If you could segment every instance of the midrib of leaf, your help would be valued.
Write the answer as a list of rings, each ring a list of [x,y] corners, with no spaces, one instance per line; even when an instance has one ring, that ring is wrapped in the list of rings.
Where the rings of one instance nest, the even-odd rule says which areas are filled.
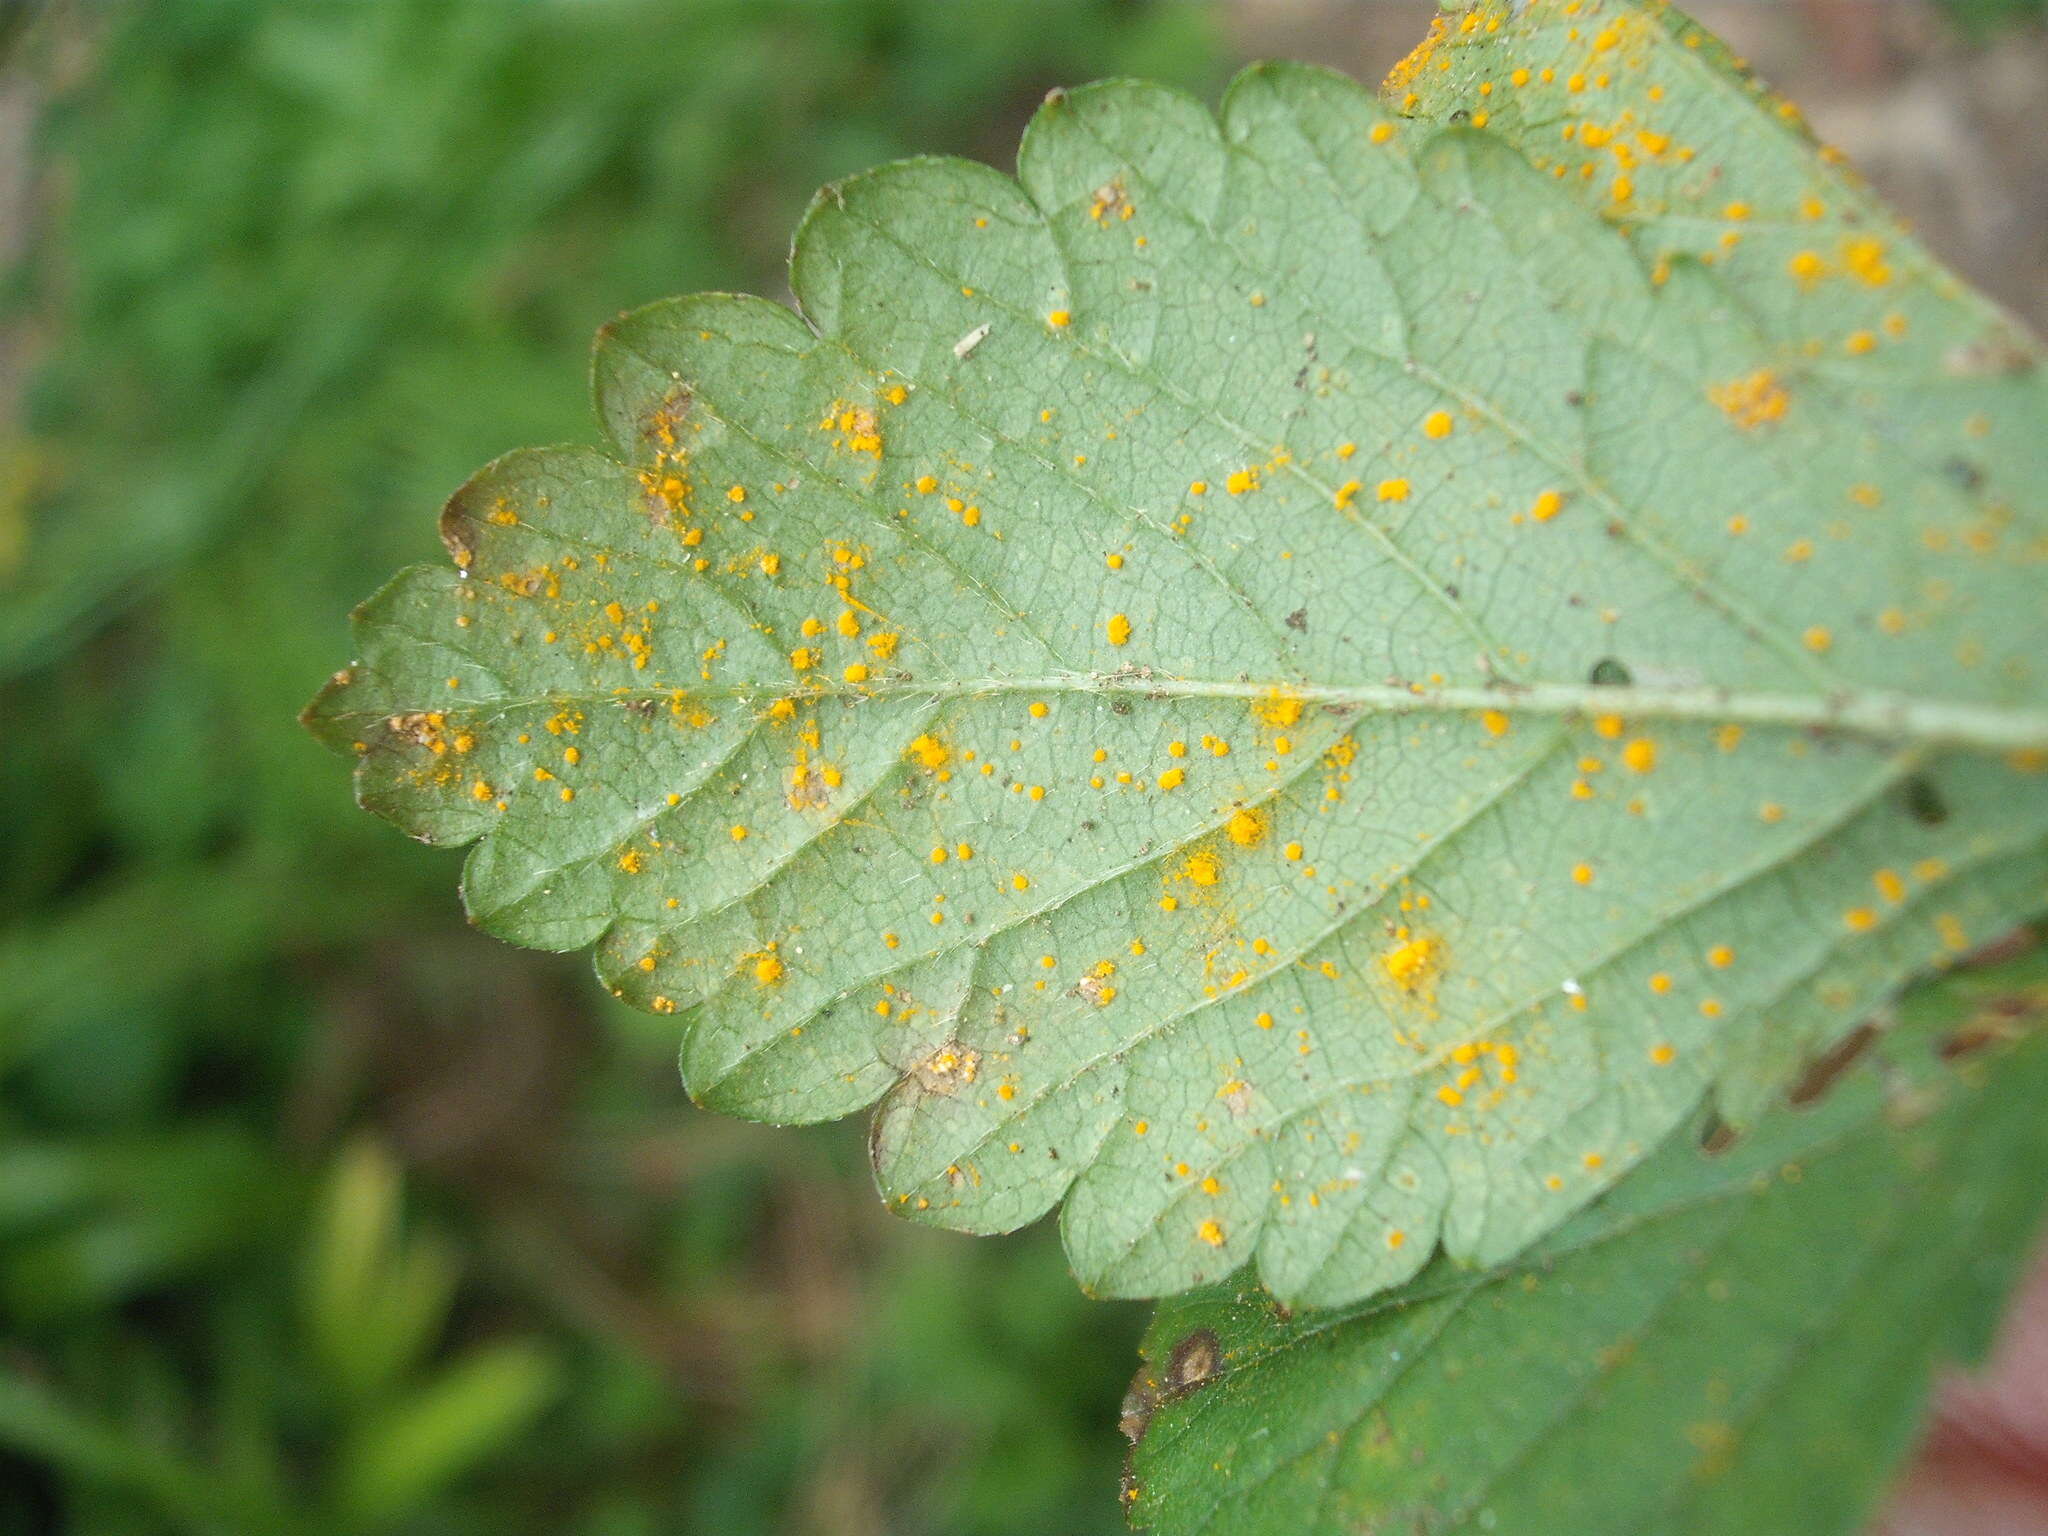
[[[805,689],[809,696],[860,700],[923,697],[939,700],[1031,693],[1075,693],[1136,699],[1211,698],[1259,701],[1280,687],[1310,706],[1378,713],[1463,714],[1489,709],[1538,717],[1571,717],[1616,713],[1634,719],[1726,723],[1833,731],[1906,745],[1921,744],[1998,752],[2048,748],[2048,708],[1955,702],[1871,689],[1848,689],[1822,696],[1705,687],[1671,688],[1591,684],[1497,682],[1489,685],[1303,684],[1284,677],[1236,680],[1146,676],[1141,668],[1112,673],[1081,672],[926,681],[880,681],[854,687],[825,678]],[[772,701],[790,689],[765,683],[555,691],[465,709],[480,716],[567,701],[598,705],[686,697],[705,700]],[[415,636],[442,649],[455,650],[445,640]]]

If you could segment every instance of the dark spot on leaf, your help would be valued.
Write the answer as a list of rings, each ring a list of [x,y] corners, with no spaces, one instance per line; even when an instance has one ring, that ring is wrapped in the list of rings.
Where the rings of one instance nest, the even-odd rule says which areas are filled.
[[[1308,632],[1308,614],[1305,606],[1296,609],[1285,617],[1284,624],[1290,629],[1304,633]]]
[[[1935,826],[1946,823],[1950,814],[1948,804],[1937,786],[1925,774],[1916,774],[1903,781],[1899,791],[1907,813],[1920,825]]]
[[[1597,661],[1589,673],[1589,680],[1592,684],[1602,686],[1629,686],[1633,681],[1631,671],[1619,660],[1609,657]]]
[[[1981,469],[1970,461],[1957,456],[1944,461],[1942,468],[1944,474],[1959,488],[1966,491],[1976,491],[1982,485],[1983,477]]]
[[[1212,1329],[1198,1328],[1176,1343],[1169,1357],[1166,1378],[1167,1389],[1177,1392],[1192,1390],[1212,1379],[1221,1372],[1221,1345]]]
[[[1573,407],[1579,407],[1584,404],[1585,398],[1583,392],[1576,390],[1570,390],[1565,393],[1564,398],[1566,405]]]
[[[2006,1031],[1987,1021],[1978,1021],[1952,1032],[1936,1043],[1935,1054],[1941,1061],[1950,1062],[1960,1060],[1996,1044],[2006,1037]]]
[[[1699,1145],[1703,1153],[1709,1156],[1718,1156],[1729,1150],[1739,1139],[1739,1132],[1720,1118],[1719,1114],[1711,1114],[1699,1130]]]
[[[1788,1093],[1788,1101],[1795,1107],[1805,1107],[1820,1101],[1867,1050],[1877,1035],[1876,1027],[1867,1022],[1858,1026],[1828,1050],[1810,1062]]]

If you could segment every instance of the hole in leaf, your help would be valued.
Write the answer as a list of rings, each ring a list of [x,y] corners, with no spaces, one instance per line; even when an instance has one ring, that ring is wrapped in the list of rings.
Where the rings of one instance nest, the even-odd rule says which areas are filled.
[[[1592,684],[1600,686],[1629,686],[1634,681],[1628,668],[1618,660],[1610,657],[1599,660],[1590,671],[1589,680]]]

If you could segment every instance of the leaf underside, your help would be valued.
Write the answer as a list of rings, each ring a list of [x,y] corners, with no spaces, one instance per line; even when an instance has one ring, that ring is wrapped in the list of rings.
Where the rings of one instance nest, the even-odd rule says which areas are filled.
[[[824,1120],[874,1103],[877,1180],[893,1208],[959,1230],[1008,1231],[1059,1204],[1075,1273],[1098,1294],[1163,1295],[1255,1265],[1278,1297],[1337,1305],[1407,1279],[1433,1250],[1492,1265],[1552,1228],[1653,1148],[1710,1093],[1734,1123],[1913,973],[2000,931],[2048,895],[2042,576],[2048,438],[2036,344],[1929,259],[1803,133],[1678,19],[1629,1],[1473,11],[1396,70],[1383,103],[1341,77],[1290,64],[1246,71],[1215,117],[1174,91],[1121,81],[1054,95],[1026,131],[1017,180],[961,160],[906,161],[825,189],[798,234],[790,274],[803,315],[755,298],[700,294],[627,314],[599,336],[593,387],[609,446],[516,452],[478,473],[443,513],[455,569],[410,568],[358,611],[358,656],[307,712],[320,736],[356,756],[361,803],[431,843],[473,843],[462,888],[474,921],[517,944],[595,951],[607,987],[682,1024],[684,1080],[700,1102],[767,1121]]]
[[[1708,1161],[1683,1130],[1621,1186],[1510,1267],[1477,1276],[1439,1263],[1399,1290],[1362,1305],[1281,1318],[1259,1293],[1219,1287],[1161,1305],[1127,1409],[1133,1520],[1160,1535],[1489,1530],[1593,1536],[1846,1536],[1858,1530],[1917,1431],[1935,1363],[1981,1355],[2037,1230],[2048,1183],[2047,965],[2040,951],[1996,972],[1959,974],[1909,1000],[1910,1017],[1811,1108],[1776,1110],[1730,1152]],[[2004,1038],[2003,1044],[1945,1066],[1937,1055]]]

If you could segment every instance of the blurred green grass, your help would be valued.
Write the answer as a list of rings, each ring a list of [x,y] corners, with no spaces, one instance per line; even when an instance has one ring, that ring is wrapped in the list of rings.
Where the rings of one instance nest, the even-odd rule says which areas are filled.
[[[619,309],[678,291],[728,287],[781,294],[787,235],[816,185],[894,155],[947,150],[1007,162],[1022,118],[1049,85],[1126,72],[1214,91],[1223,68],[1216,18],[1190,0],[694,0],[386,0],[382,4],[78,3],[9,16],[4,99],[36,112],[25,253],[0,299],[0,1002],[0,1531],[294,1533],[1075,1532],[1117,1529],[1115,1406],[1140,1319],[1078,1297],[1048,1231],[983,1245],[911,1229],[875,1209],[857,1126],[772,1134],[695,1115],[680,1100],[667,1025],[611,1007],[577,960],[522,954],[476,937],[459,920],[453,858],[412,847],[349,804],[345,770],[295,729],[294,712],[346,649],[345,612],[399,563],[440,559],[432,512],[471,469],[514,445],[593,438],[580,372],[590,333]]]

